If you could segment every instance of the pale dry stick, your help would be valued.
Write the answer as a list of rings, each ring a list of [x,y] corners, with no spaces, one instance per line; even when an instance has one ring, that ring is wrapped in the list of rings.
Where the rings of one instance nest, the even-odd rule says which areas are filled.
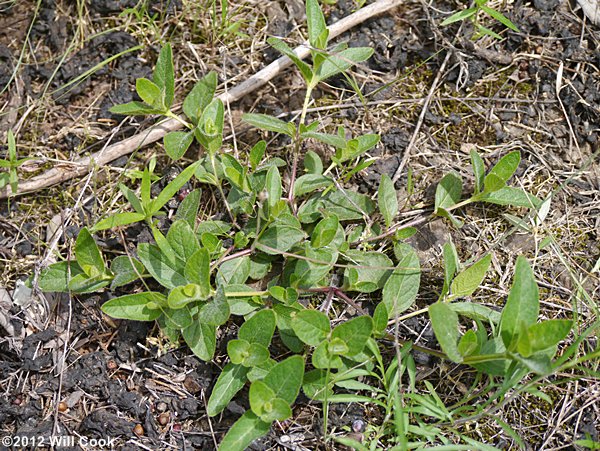
[[[141,147],[155,142],[164,137],[167,133],[180,129],[182,125],[174,119],[168,119],[120,142],[106,148],[102,154],[96,153],[76,160],[74,167],[70,168],[54,168],[40,175],[19,184],[19,191],[14,195],[20,195],[37,191],[85,174],[94,166],[102,166]],[[284,56],[276,60],[237,86],[217,97],[225,103],[235,101],[263,86],[285,69],[293,64],[289,58]],[[370,18],[385,12],[401,4],[403,0],[379,0],[342,19],[328,27],[330,37],[334,38]],[[310,50],[307,42],[297,47],[294,51],[299,58],[304,59],[309,55]],[[8,197],[9,191],[5,188],[0,191],[0,199]]]
[[[444,60],[438,71],[437,75],[432,84],[428,94],[424,101],[422,109],[410,141],[405,151],[402,159],[397,169],[392,178],[392,182],[396,182],[400,177],[404,168],[408,162],[411,155],[411,151],[415,144],[417,139],[430,103],[444,74],[445,69],[452,53],[449,49]]]

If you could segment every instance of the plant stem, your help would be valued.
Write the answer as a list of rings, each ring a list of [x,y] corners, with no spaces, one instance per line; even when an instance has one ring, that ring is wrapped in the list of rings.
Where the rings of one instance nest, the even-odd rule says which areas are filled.
[[[300,128],[304,123],[310,101],[313,88],[312,84],[308,84],[299,122],[294,139],[293,157],[292,170],[290,178],[290,182],[288,196],[288,202],[293,212],[296,213],[294,202],[294,188],[297,171],[298,162],[300,150],[300,146],[302,141],[300,134]]]
[[[227,199],[225,195],[222,187],[221,180],[218,176],[216,169],[215,154],[213,153],[209,153],[211,164],[213,170],[213,174],[217,182],[217,187],[228,213],[234,227],[236,224],[235,218],[227,202]]]
[[[164,116],[172,119],[178,122],[188,129],[192,130],[193,128],[192,124],[191,124],[184,120],[179,116],[174,113],[170,110],[164,114]]]

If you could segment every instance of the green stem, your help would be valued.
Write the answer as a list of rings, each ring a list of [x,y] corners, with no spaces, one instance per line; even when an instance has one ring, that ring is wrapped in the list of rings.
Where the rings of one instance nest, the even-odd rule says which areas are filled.
[[[193,125],[184,120],[179,116],[174,113],[170,110],[168,110],[164,115],[164,116],[172,119],[178,122],[190,130],[194,129],[193,128]]]
[[[314,87],[312,84],[308,84],[307,89],[299,122],[294,139],[293,160],[288,197],[288,202],[293,211],[295,211],[294,204],[294,188],[300,150],[300,145],[302,141],[300,134],[300,128],[304,123],[310,101],[312,91]]]
[[[218,176],[216,168],[215,153],[209,153],[211,164],[213,170],[213,174],[217,182],[217,187],[226,208],[233,225],[237,224],[236,223],[235,218],[227,202],[227,200],[222,187],[221,180]]]

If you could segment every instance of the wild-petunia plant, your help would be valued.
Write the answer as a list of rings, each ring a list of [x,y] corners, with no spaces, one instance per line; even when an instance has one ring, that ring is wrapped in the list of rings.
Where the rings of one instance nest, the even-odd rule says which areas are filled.
[[[329,52],[324,18],[316,0],[307,0],[308,36],[312,47],[312,66],[298,59],[281,40],[271,39],[271,44],[293,59],[307,83],[307,99],[298,125],[260,114],[244,115],[246,121],[267,131],[285,134],[293,138],[290,183],[285,187],[280,168],[287,166],[284,160],[266,155],[266,142],[258,142],[242,161],[223,151],[223,105],[213,98],[217,77],[211,73],[196,85],[183,103],[187,131],[170,133],[165,139],[165,150],[174,160],[182,157],[195,138],[207,155],[183,170],[158,196],[151,198],[152,170],[144,170],[139,193],[121,184],[120,189],[135,211],[115,214],[80,232],[75,244],[75,260],[56,263],[43,270],[37,282],[42,290],[84,293],[107,289],[121,293],[101,306],[104,313],[116,318],[158,322],[163,333],[176,343],[182,338],[198,358],[208,361],[214,357],[219,326],[226,324],[232,315],[244,318],[237,337],[226,345],[229,362],[224,367],[207,403],[208,415],[217,416],[243,387],[249,384],[249,409],[234,425],[221,442],[221,450],[241,450],[268,431],[272,422],[289,418],[300,387],[308,397],[324,402],[372,402],[387,409],[389,399],[375,386],[376,398],[335,393],[335,387],[358,391],[371,387],[358,379],[365,375],[388,390],[397,390],[400,375],[384,369],[378,339],[391,338],[386,331],[389,319],[403,320],[401,315],[413,306],[419,291],[421,269],[416,251],[402,240],[411,232],[393,224],[400,210],[391,178],[383,175],[376,200],[343,187],[343,180],[373,161],[364,155],[378,143],[379,135],[370,134],[349,138],[343,128],[332,134],[319,130],[320,123],[303,124],[312,91],[320,81],[342,72],[370,56],[371,49],[336,48]],[[536,322],[539,302],[533,274],[522,256],[517,263],[514,284],[503,314],[463,298],[471,296],[483,280],[490,263],[489,255],[463,270],[452,243],[444,247],[445,275],[438,302],[427,308],[436,336],[447,358],[498,376],[550,371],[556,344],[571,330],[569,321]],[[517,153],[508,154],[486,174],[481,157],[474,152],[475,193],[462,200],[462,182],[456,174],[445,175],[437,189],[433,215],[445,216],[460,226],[456,210],[473,201],[535,208],[540,202],[534,196],[506,185],[521,159]],[[162,49],[152,80],[137,81],[137,90],[144,101],[114,107],[113,111],[125,114],[159,114],[171,118],[174,88],[171,48]],[[181,203],[165,236],[154,221],[170,198],[192,178],[218,188],[231,216],[230,221],[212,220],[197,222],[201,191],[193,190]],[[144,220],[153,233],[154,243],[139,243],[133,255],[118,255],[108,264],[91,233]],[[372,317],[364,314],[333,327],[326,314],[305,306],[319,294],[351,301],[350,293],[366,293],[379,300]],[[327,170],[316,152],[299,153],[305,139],[316,139],[336,149]],[[153,290],[122,294],[125,286],[151,277]],[[274,338],[287,347],[292,356],[279,361],[271,353]],[[477,328],[459,336],[459,315],[477,323]],[[393,250],[387,253],[374,246],[390,239]],[[263,281],[258,290],[253,281]],[[388,409],[388,417],[398,412]]]

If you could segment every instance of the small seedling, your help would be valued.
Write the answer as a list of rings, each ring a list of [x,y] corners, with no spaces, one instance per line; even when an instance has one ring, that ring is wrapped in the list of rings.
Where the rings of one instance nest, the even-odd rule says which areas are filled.
[[[475,6],[456,12],[442,22],[440,26],[445,26],[457,22],[465,20],[471,21],[479,33],[473,38],[476,39],[483,35],[488,35],[498,39],[503,39],[500,35],[492,30],[482,25],[479,21],[478,16],[482,12],[490,16],[508,28],[516,32],[520,32],[516,25],[500,12],[486,5],[489,0],[475,0]]]
[[[18,174],[17,169],[27,161],[31,160],[31,158],[25,158],[17,159],[16,142],[12,130],[9,130],[7,134],[8,155],[8,159],[0,159],[0,168],[6,168],[7,172],[0,173],[0,189],[4,188],[7,184],[10,186],[12,194],[16,194],[18,190]]]

